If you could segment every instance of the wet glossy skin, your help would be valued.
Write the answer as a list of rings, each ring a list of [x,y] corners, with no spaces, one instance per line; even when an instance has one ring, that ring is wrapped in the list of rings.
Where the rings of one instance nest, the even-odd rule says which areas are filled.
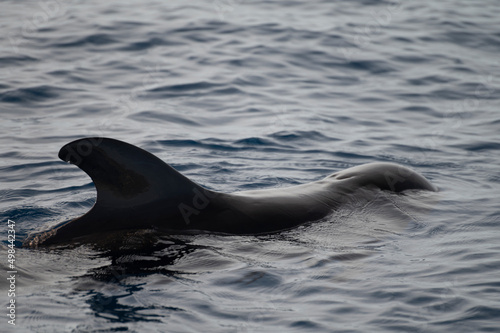
[[[76,165],[86,172],[93,180],[97,190],[97,201],[93,208],[84,216],[61,224],[46,232],[31,236],[25,242],[24,246],[36,246],[70,242],[74,240],[90,242],[100,234],[117,230],[151,228],[166,232],[199,231],[208,231],[235,234],[259,234],[287,229],[306,222],[323,218],[348,200],[351,195],[367,195],[358,193],[356,189],[369,188],[400,192],[408,189],[437,190],[428,180],[411,169],[393,163],[372,163],[354,167],[333,174],[321,180],[293,187],[239,192],[227,194],[208,190],[193,182],[153,155],[137,147],[117,140],[104,138],[86,138],[69,143],[59,150],[59,158]]]

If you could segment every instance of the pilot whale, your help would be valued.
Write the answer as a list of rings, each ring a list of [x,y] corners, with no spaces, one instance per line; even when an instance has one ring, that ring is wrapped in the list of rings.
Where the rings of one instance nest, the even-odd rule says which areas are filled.
[[[67,144],[60,149],[59,158],[77,166],[90,176],[97,190],[97,199],[92,209],[82,216],[62,223],[49,230],[32,235],[23,244],[30,247],[91,240],[102,233],[124,230],[150,229],[171,233],[202,231],[232,234],[263,234],[288,229],[306,222],[322,219],[337,209],[361,188],[398,192],[413,189],[418,190],[437,191],[436,187],[420,174],[402,165],[384,162],[376,162],[353,167],[330,175],[323,179],[309,183],[290,187],[223,193],[208,189],[192,181],[152,154],[136,146],[111,138],[94,137],[80,139]]]

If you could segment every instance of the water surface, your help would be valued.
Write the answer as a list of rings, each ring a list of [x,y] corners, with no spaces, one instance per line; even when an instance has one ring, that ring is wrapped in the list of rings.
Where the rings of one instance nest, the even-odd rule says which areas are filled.
[[[62,1],[3,1],[0,16],[0,111],[0,218],[2,225],[1,271],[7,275],[7,219],[15,220],[18,241],[29,233],[84,213],[95,203],[95,187],[82,170],[57,160],[58,149],[69,141],[86,136],[105,136],[123,140],[149,150],[198,183],[222,191],[282,187],[313,181],[351,166],[377,161],[397,162],[419,171],[441,189],[439,193],[416,192],[401,196],[383,193],[370,200],[350,203],[324,220],[267,236],[223,236],[210,234],[170,237],[146,233],[124,238],[124,251],[106,251],[83,246],[70,249],[42,250],[17,249],[16,327],[9,325],[3,310],[1,329],[19,332],[393,332],[497,332],[500,328],[499,163],[499,101],[500,5],[495,1],[277,1]],[[6,280],[2,278],[2,303],[8,303]]]

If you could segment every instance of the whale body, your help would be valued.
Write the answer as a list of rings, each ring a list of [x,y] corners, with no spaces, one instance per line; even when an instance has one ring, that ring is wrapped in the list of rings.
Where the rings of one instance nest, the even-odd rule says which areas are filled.
[[[62,160],[76,165],[90,176],[97,190],[97,199],[90,211],[80,217],[60,224],[47,231],[32,235],[22,245],[31,247],[79,241],[91,241],[93,235],[120,230],[152,229],[167,232],[205,231],[232,234],[263,234],[288,229],[303,223],[324,218],[340,207],[360,188],[371,188],[400,193],[409,189],[437,191],[436,187],[420,174],[402,165],[384,162],[376,162],[353,167],[330,175],[323,179],[309,183],[290,187],[226,193],[210,190],[192,181],[152,154],[133,145],[115,139],[95,137],[80,139],[67,144],[60,149],[59,156]]]

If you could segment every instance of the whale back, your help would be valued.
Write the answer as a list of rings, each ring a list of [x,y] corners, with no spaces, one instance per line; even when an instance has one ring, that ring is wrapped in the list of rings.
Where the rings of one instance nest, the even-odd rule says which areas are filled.
[[[423,176],[411,169],[401,165],[387,162],[375,162],[356,166],[333,174],[326,178],[333,178],[340,181],[352,182],[351,187],[357,187],[374,186],[383,190],[392,191],[398,193],[403,191],[412,189],[419,190],[437,191],[437,188],[432,184]]]
[[[371,187],[398,192],[410,189],[437,190],[429,181],[415,171],[393,163],[373,163],[357,166],[334,174],[318,181],[283,189],[258,190],[228,194],[211,191],[195,183],[149,152],[127,143],[113,139],[96,137],[82,139],[71,142],[62,147],[59,153],[61,159],[77,166],[88,174],[94,182],[97,192],[97,199],[91,210],[83,216],[60,224],[48,231],[37,234],[25,242],[28,246],[49,245],[120,230],[151,228],[167,232],[179,230],[202,230],[238,234],[250,234],[277,231],[322,218],[346,201],[358,188]]]

